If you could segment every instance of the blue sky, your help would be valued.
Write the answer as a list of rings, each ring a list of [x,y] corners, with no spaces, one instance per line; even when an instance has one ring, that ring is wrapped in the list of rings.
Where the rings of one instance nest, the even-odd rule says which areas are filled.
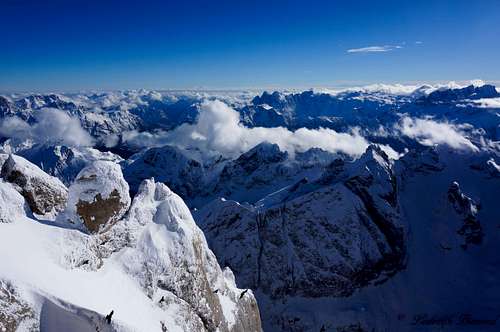
[[[478,79],[500,81],[500,0],[452,1],[320,1],[316,0],[298,1],[236,1],[196,1],[38,0],[0,0],[0,36],[2,43],[0,54],[0,91],[69,91],[73,90],[146,88],[165,89],[201,88],[208,89],[279,87],[345,86],[379,82],[404,83]]]

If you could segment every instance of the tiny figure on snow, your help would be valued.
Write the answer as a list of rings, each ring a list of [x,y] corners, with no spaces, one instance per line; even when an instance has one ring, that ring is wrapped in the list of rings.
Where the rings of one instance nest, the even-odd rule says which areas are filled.
[[[105,319],[108,324],[111,324],[111,320],[114,313],[114,310],[112,310],[109,314],[105,316]]]

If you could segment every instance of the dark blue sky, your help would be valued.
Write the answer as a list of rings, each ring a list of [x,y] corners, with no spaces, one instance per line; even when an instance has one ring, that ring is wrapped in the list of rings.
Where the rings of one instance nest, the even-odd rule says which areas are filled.
[[[500,0],[400,1],[292,1],[175,1],[61,0],[0,0],[0,41],[0,91],[151,88],[157,89],[336,86],[379,82],[402,83],[479,79],[489,81],[500,81]]]

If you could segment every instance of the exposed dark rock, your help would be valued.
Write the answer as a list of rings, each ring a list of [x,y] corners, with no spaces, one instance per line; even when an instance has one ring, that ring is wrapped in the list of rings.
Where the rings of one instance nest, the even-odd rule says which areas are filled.
[[[469,197],[462,193],[458,182],[453,182],[448,189],[448,198],[457,214],[462,217],[463,223],[456,232],[464,238],[464,243],[462,244],[462,248],[466,249],[468,245],[473,244],[477,245],[482,243],[484,235],[481,225],[477,217],[477,213],[480,207]]]
[[[3,165],[1,172],[1,176],[7,181],[16,185],[19,191],[25,198],[32,211],[37,214],[44,214],[56,211],[60,211],[64,209],[67,199],[67,189],[61,181],[54,177],[50,176],[42,171],[38,167],[21,157],[10,155]]]
[[[34,309],[25,301],[20,296],[14,287],[8,283],[0,280],[0,331],[5,332],[16,332],[22,323],[24,330],[22,331],[33,332],[38,331],[39,328]]]
[[[106,230],[124,215],[130,204],[129,188],[127,183],[124,179],[119,165],[110,161],[97,161],[81,170],[75,181],[69,188],[69,194],[68,203],[65,211],[57,217],[60,222],[76,224],[91,233],[95,233]]]
[[[107,224],[111,220],[126,206],[122,203],[120,195],[116,189],[111,192],[111,193],[107,199],[103,199],[100,193],[97,194],[92,202],[82,201],[78,201],[77,206],[77,213],[83,220],[83,222],[87,229],[92,233],[98,232],[101,226]]]

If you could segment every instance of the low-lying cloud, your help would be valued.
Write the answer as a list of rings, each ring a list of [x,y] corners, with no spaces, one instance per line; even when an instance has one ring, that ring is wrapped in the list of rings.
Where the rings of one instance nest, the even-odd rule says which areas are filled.
[[[403,46],[397,45],[384,45],[380,46],[371,46],[359,48],[349,49],[345,52],[350,53],[372,53],[389,52],[394,50],[403,48]]]
[[[474,106],[481,108],[500,108],[500,98],[483,98],[481,99],[475,100],[471,100],[470,103],[471,104]]]
[[[295,131],[291,131],[283,127],[268,128],[260,127],[249,128],[240,123],[239,113],[220,101],[206,101],[201,104],[200,113],[195,124],[184,124],[171,131],[151,133],[145,132],[140,133],[135,131],[124,133],[122,139],[125,143],[137,146],[158,146],[168,144],[174,145],[184,148],[198,148],[203,152],[212,151],[231,158],[236,157],[262,142],[276,143],[282,150],[288,151],[292,156],[295,152],[303,152],[313,147],[320,148],[333,153],[341,153],[353,156],[359,156],[364,152],[370,143],[361,135],[359,129],[353,128],[350,132],[340,133],[333,130],[324,128],[316,129],[301,128]],[[397,153],[389,147],[384,146],[385,151],[392,157],[397,157]]]
[[[57,144],[71,146],[90,146],[94,143],[92,137],[82,128],[78,119],[71,117],[65,112],[55,109],[43,109],[35,113],[35,123],[31,124],[17,117],[13,117],[5,118],[0,124],[0,135],[6,137],[22,141],[30,139],[38,143],[47,144]]]
[[[452,124],[447,122],[438,122],[428,118],[413,118],[406,116],[404,116],[399,123],[395,125],[395,129],[402,134],[418,141],[420,144],[430,146],[441,144],[447,145],[455,149],[462,150],[468,150],[477,151],[478,149],[467,137],[461,126]]]

